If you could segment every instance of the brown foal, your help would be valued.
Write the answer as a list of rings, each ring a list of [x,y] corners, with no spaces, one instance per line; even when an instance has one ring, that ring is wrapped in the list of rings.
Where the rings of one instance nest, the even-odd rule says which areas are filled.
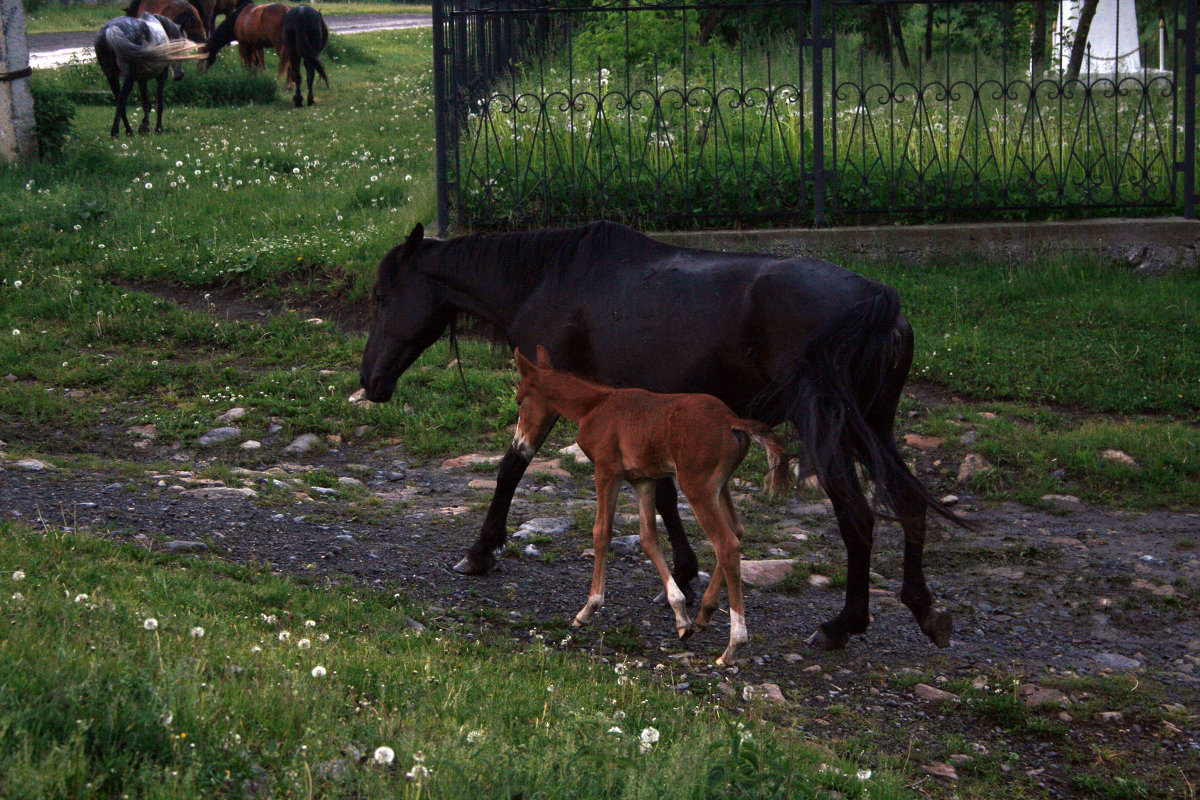
[[[782,445],[767,424],[739,418],[719,399],[706,394],[658,394],[638,389],[616,389],[553,370],[547,351],[539,345],[535,365],[517,351],[516,360],[522,378],[518,388],[519,419],[514,445],[523,452],[530,451],[529,432],[542,430],[560,414],[579,424],[578,445],[593,463],[598,509],[593,530],[595,557],[594,573],[588,601],[574,619],[574,625],[585,625],[603,604],[607,550],[610,544],[617,494],[623,479],[629,481],[638,498],[641,546],[663,580],[681,640],[708,626],[717,607],[722,582],[727,584],[731,623],[729,644],[716,663],[723,666],[731,662],[738,648],[747,641],[740,568],[740,541],[743,531],[728,489],[729,478],[747,454],[751,437],[766,447],[770,469],[763,483],[771,493],[784,491],[790,475]],[[687,616],[684,595],[670,574],[661,551],[655,520],[655,480],[673,475],[688,500],[698,522],[714,546],[717,562],[694,623]]]

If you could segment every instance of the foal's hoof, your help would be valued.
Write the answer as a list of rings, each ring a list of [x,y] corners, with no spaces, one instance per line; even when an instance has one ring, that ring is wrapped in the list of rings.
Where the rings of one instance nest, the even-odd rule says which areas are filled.
[[[931,612],[922,629],[934,644],[940,648],[945,648],[950,645],[953,632],[953,622],[951,613],[944,612]]]
[[[483,558],[478,558],[469,554],[453,567],[454,571],[460,574],[475,576],[483,575],[487,573],[496,565],[497,561],[493,555],[489,554]]]
[[[828,651],[841,649],[845,647],[848,641],[848,636],[834,636],[827,634],[823,627],[818,627],[818,629],[806,640],[808,644],[819,649]]]

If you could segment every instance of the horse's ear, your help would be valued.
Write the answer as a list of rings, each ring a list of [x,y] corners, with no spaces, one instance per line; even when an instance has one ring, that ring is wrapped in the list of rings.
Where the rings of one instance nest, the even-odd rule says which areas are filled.
[[[549,354],[545,347],[538,345],[537,350],[538,367],[544,369],[551,369],[552,367]]]
[[[535,366],[526,358],[520,352],[517,348],[514,352],[515,358],[519,372],[523,378],[536,370]]]
[[[424,232],[422,223],[417,223],[414,228],[405,241],[402,250],[402,256],[408,256],[414,253],[423,240]]]

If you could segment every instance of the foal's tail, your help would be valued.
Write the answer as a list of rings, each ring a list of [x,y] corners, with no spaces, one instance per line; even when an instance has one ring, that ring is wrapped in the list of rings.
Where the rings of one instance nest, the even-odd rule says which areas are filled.
[[[740,419],[733,426],[734,430],[746,433],[765,448],[768,460],[768,470],[763,479],[764,488],[771,497],[781,497],[791,489],[791,473],[789,467],[789,460],[782,442],[769,426],[756,420]]]
[[[931,495],[904,463],[891,432],[891,419],[884,431],[880,422],[873,426],[866,417],[871,413],[894,413],[894,401],[885,395],[891,384],[897,393],[904,376],[896,374],[904,354],[905,341],[900,328],[900,299],[894,288],[880,284],[848,311],[815,333],[807,344],[789,380],[787,415],[794,423],[822,486],[841,492],[857,513],[903,520],[923,511],[922,505],[964,528],[972,526]],[[865,466],[874,482],[876,499],[884,511],[870,509],[853,473],[855,460]]]

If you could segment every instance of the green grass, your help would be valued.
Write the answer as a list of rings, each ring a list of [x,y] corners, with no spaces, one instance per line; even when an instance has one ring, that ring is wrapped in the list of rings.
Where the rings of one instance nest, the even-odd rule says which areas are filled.
[[[156,798],[253,796],[388,797],[831,797],[908,797],[896,775],[876,767],[868,782],[853,777],[861,765],[820,752],[783,728],[757,722],[754,714],[735,720],[711,701],[678,695],[647,671],[610,665],[539,635],[524,645],[467,623],[416,634],[405,621],[410,610],[392,592],[305,585],[267,573],[210,560],[155,554],[88,535],[0,524],[0,611],[7,625],[0,647],[0,785],[6,798],[121,796]],[[640,753],[640,733],[651,727],[660,733],[657,743]],[[373,753],[383,745],[396,753],[391,766],[374,763]]]

